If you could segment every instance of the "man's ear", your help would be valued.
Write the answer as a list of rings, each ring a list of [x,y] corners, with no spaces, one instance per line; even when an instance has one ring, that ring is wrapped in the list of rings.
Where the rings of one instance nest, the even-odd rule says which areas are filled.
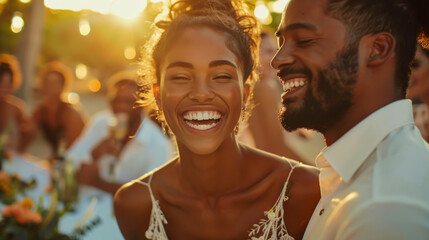
[[[367,66],[376,66],[382,64],[391,58],[394,54],[396,46],[396,41],[394,37],[389,33],[385,32],[381,32],[370,36],[366,39],[367,43],[369,46],[367,53]]]
[[[158,106],[159,109],[160,107],[160,86],[158,84],[154,84],[153,87],[153,94],[155,98],[156,102],[156,103]]]

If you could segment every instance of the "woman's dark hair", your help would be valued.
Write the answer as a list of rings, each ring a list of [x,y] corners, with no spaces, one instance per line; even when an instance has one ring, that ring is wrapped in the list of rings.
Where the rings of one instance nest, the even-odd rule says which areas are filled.
[[[424,52],[424,54],[428,59],[429,57],[429,46],[426,46],[426,47],[419,43],[418,46],[419,50],[420,48],[423,54]]]
[[[393,35],[397,42],[395,51],[396,57],[396,82],[401,91],[402,95],[405,96],[405,92],[408,84],[410,70],[409,65],[414,57],[417,41],[424,46],[429,46],[429,19],[428,14],[429,4],[429,0],[328,0],[326,7],[327,14],[340,20],[347,26],[347,34],[348,40],[355,43],[361,39],[364,35],[380,33],[381,32],[387,32]]]
[[[12,87],[14,91],[18,89],[21,85],[22,78],[19,63],[15,56],[8,54],[0,54],[0,76],[5,75],[3,74],[8,74],[11,76],[12,80]]]
[[[225,43],[228,49],[236,55],[243,73],[243,79],[245,83],[249,85],[252,93],[252,88],[257,76],[255,70],[258,63],[259,27],[257,20],[251,15],[244,4],[239,0],[179,0],[170,5],[168,11],[162,15],[158,16],[159,20],[154,24],[154,33],[151,38],[146,44],[143,50],[140,74],[141,80],[139,83],[140,89],[138,95],[139,99],[138,104],[151,105],[154,109],[158,109],[155,103],[152,91],[153,84],[160,84],[160,68],[163,60],[177,38],[186,28],[199,27],[208,27],[222,34],[225,38]]]

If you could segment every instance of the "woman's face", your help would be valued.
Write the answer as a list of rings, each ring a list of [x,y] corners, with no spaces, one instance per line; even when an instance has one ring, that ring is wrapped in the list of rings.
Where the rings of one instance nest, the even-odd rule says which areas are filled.
[[[411,73],[409,87],[406,95],[410,98],[421,98],[429,95],[429,57],[423,53],[422,49],[418,46],[415,58],[411,66]]]
[[[428,137],[429,131],[429,110],[426,104],[422,103],[424,104],[413,104],[413,113],[415,124],[419,129],[423,138],[425,139],[429,139]]]
[[[207,27],[186,28],[178,37],[167,53],[161,65],[160,70],[161,75],[160,86],[157,96],[159,106],[163,111],[167,122],[176,137],[179,147],[184,146],[192,152],[201,155],[213,153],[227,140],[234,140],[234,135],[233,131],[240,117],[242,107],[247,96],[244,91],[243,74],[237,57],[227,47],[225,43],[225,36]]]
[[[5,73],[1,75],[0,76],[0,98],[4,97],[5,96],[12,93],[13,87],[12,81],[12,77],[10,74],[6,73]]]
[[[43,79],[42,83],[41,90],[42,97],[49,99],[54,98],[58,98],[60,97],[64,87],[64,81],[62,77],[59,73],[53,72],[48,72]]]

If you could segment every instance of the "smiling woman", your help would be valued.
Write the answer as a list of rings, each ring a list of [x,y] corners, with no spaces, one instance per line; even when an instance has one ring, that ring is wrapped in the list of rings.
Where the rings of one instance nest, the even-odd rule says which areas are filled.
[[[158,22],[155,36],[146,47],[144,70],[144,79],[140,96],[143,104],[152,104],[160,111],[160,116],[176,138],[179,156],[161,168],[123,186],[115,195],[115,215],[125,239],[242,239],[258,237],[258,239],[300,239],[319,197],[317,170],[288,159],[278,157],[249,147],[237,142],[235,132],[251,92],[257,58],[258,27],[255,19],[248,14],[241,1],[213,0],[204,1],[188,0],[172,4],[167,19]]]

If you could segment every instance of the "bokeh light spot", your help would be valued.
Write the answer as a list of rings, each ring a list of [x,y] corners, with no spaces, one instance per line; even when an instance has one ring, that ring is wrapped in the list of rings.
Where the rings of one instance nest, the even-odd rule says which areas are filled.
[[[89,21],[86,19],[81,19],[79,23],[79,31],[82,36],[87,36],[91,31],[91,29]]]
[[[11,30],[15,33],[20,33],[24,25],[24,21],[22,17],[22,13],[20,12],[15,12],[13,18],[12,16],[11,26]]]
[[[125,58],[129,60],[130,60],[134,59],[136,55],[136,51],[134,47],[127,47],[126,49],[125,47],[124,54]]]
[[[78,64],[76,67],[75,73],[77,77],[77,78],[82,79],[86,78],[88,72],[87,67],[86,65],[82,64]]]
[[[92,79],[90,82],[89,80],[88,87],[91,92],[95,92],[94,93],[99,91],[101,87],[101,84],[99,80],[97,79]]]
[[[80,98],[79,94],[78,94],[74,92],[69,92],[71,93],[68,93],[67,97],[67,101],[71,104],[78,104],[80,102]]]

